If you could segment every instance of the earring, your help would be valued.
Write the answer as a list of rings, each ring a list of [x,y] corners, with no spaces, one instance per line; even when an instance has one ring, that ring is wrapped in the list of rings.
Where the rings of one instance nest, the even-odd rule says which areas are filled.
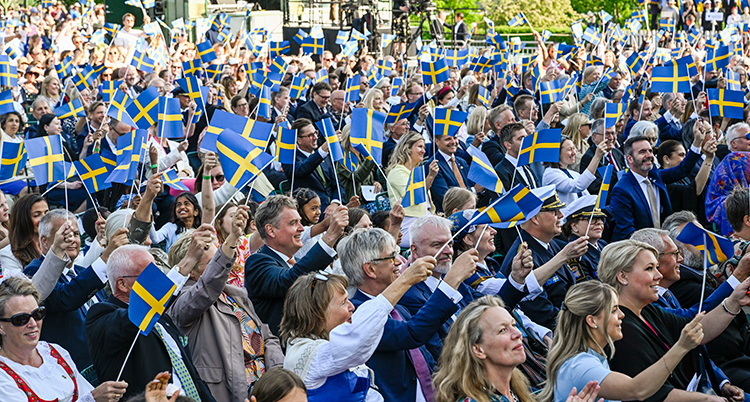
[[[597,329],[598,329],[598,325],[595,325],[594,328]]]

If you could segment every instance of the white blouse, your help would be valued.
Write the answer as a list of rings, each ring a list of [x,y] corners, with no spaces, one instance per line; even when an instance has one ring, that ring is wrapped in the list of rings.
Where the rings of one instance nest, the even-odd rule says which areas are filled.
[[[53,400],[57,398],[60,402],[68,402],[72,401],[74,386],[66,371],[51,354],[50,344],[41,340],[36,347],[42,358],[44,363],[38,368],[17,363],[0,355],[0,360],[16,372],[39,398],[46,400]],[[94,388],[78,371],[69,353],[59,345],[52,344],[72,369],[76,376],[79,397],[78,402],[95,402],[91,392]],[[0,401],[26,401],[28,398],[12,378],[5,370],[0,369]]]

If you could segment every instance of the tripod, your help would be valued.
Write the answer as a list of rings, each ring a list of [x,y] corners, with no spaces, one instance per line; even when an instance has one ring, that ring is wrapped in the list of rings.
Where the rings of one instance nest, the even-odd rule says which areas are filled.
[[[416,39],[421,37],[423,33],[423,26],[425,21],[429,21],[429,31],[431,39],[436,39],[441,42],[444,38],[444,36],[441,21],[433,16],[432,11],[428,6],[425,9],[420,11],[422,15],[420,22],[416,31],[412,34],[407,43],[407,50],[416,40]]]

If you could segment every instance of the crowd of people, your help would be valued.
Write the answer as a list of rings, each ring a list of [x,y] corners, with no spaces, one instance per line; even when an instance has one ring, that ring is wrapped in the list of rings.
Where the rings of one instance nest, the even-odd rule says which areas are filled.
[[[2,42],[8,65],[17,68],[17,85],[6,85],[13,108],[1,115],[0,248],[0,401],[339,401],[436,402],[750,401],[750,329],[744,307],[750,305],[750,94],[747,23],[733,19],[723,31],[696,28],[690,0],[679,20],[695,37],[651,31],[634,46],[609,34],[621,27],[600,13],[587,28],[605,33],[596,44],[574,32],[571,50],[536,32],[534,53],[517,54],[512,40],[471,48],[467,29],[452,27],[468,51],[463,63],[453,59],[442,80],[424,66],[446,60],[447,50],[424,44],[417,59],[347,52],[347,46],[327,44],[324,50],[277,51],[261,31],[231,33],[226,15],[205,19],[197,25],[198,39],[189,40],[187,21],[151,22],[144,9],[144,30],[135,29],[135,16],[124,14],[121,25],[106,23],[104,7],[87,2],[3,10]],[[148,332],[132,321],[130,299],[143,296],[139,275],[156,266],[175,290]],[[153,87],[163,103],[178,99],[182,122],[166,136],[167,106],[146,130],[129,105]],[[661,92],[652,68],[688,57],[692,72],[685,92]],[[45,183],[34,153],[38,138],[60,144],[59,161],[75,162],[75,171],[55,181],[51,166]],[[533,195],[541,205],[508,222],[492,209],[499,198],[519,188]],[[687,226],[731,239],[734,255],[724,255],[680,237]],[[106,174],[123,166],[136,177],[93,190],[87,181],[101,169],[88,165],[94,156]],[[554,161],[533,160],[536,137],[546,130],[558,130]],[[263,142],[245,154],[210,144],[227,139],[228,132]],[[709,90],[741,92],[744,104],[714,106]],[[265,152],[271,162],[254,168],[251,185],[237,179],[253,169],[245,162]],[[715,53],[722,43],[733,50],[721,64]],[[562,100],[551,100],[543,88],[563,88]],[[277,83],[257,82],[257,77],[269,77],[283,63]],[[728,106],[743,108],[742,118],[724,116]],[[29,162],[6,175],[6,165],[19,165],[25,151]],[[383,127],[360,116],[388,117]],[[284,143],[284,128],[294,132],[294,143]],[[189,77],[208,91],[197,96]],[[620,114],[611,116],[612,104],[620,104]]]

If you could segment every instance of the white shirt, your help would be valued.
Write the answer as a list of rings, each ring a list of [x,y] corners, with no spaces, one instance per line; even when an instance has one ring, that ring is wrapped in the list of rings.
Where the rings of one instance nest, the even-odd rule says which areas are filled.
[[[11,248],[10,244],[0,249],[0,270],[4,275],[11,271],[22,271],[24,267],[21,263],[13,254]]]
[[[322,239],[318,240],[318,244],[320,244],[323,249],[329,256],[334,257],[336,256],[336,251],[325,243]],[[291,268],[292,266],[289,262],[290,257],[279,251],[269,246],[269,248],[277,254],[283,259],[287,262],[288,267]]]
[[[670,111],[667,111],[663,116],[668,123],[673,124],[678,128],[682,128],[682,123],[676,118],[672,115]]]
[[[521,175],[523,180],[528,187],[535,187],[535,182],[533,178],[529,176],[531,170],[527,170],[524,166],[518,167],[518,162],[517,158],[510,155],[506,153],[504,157],[506,159],[516,168],[517,172],[516,176]],[[515,180],[511,183],[514,184]]]

